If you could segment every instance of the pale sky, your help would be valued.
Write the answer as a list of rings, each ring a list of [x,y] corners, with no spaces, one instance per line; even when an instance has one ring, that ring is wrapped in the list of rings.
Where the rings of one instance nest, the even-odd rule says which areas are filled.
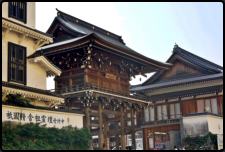
[[[223,66],[223,4],[220,2],[179,2],[181,3],[173,2],[140,2],[142,3],[134,2],[130,3],[124,2],[123,3],[119,2],[112,3],[108,2],[105,3],[61,2],[48,3],[36,2],[36,29],[41,31],[46,32],[57,14],[56,8],[66,13],[104,29],[121,36],[127,46],[140,53],[141,54],[158,61],[165,62],[171,54],[175,43],[180,47],[186,50],[221,66]],[[142,83],[147,79],[142,76],[138,76],[129,83],[133,85]],[[54,89],[54,85],[53,78],[47,78],[47,89]],[[142,81],[138,80],[141,77]],[[148,74],[148,79],[149,77],[151,74]]]

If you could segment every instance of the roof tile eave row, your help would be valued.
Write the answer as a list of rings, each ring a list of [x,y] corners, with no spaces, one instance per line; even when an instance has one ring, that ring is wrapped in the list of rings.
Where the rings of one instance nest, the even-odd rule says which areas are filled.
[[[223,85],[218,85],[216,86],[207,87],[203,88],[199,88],[190,90],[179,91],[174,93],[174,92],[162,94],[154,95],[150,97],[149,96],[149,100],[153,101],[157,101],[169,98],[176,98],[182,96],[187,97],[192,96],[198,94],[198,95],[207,94],[211,92],[221,92],[222,90]]]
[[[139,92],[146,91],[150,89],[155,89],[160,87],[161,88],[168,87],[172,85],[173,86],[180,85],[188,83],[195,83],[197,80],[197,82],[201,81],[212,80],[223,78],[223,73],[218,73],[216,74],[206,75],[198,77],[188,78],[189,79],[184,79],[173,81],[161,83],[152,84],[144,86],[138,86],[131,89],[129,90],[132,92],[138,91]]]

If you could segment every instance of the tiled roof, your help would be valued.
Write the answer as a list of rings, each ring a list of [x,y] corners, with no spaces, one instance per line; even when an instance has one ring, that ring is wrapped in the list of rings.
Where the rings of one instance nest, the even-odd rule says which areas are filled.
[[[68,29],[69,31],[73,33],[77,33],[76,37],[74,42],[79,39],[89,36],[94,36],[102,40],[118,47],[121,48],[122,52],[137,57],[135,58],[140,58],[145,62],[152,63],[153,67],[162,68],[167,69],[173,65],[169,63],[164,63],[159,61],[148,58],[145,56],[133,50],[126,46],[121,37],[115,34],[98,27],[89,23],[67,14],[63,12],[58,10],[58,15],[54,20],[47,31],[48,32],[49,32],[53,29],[57,22],[58,22]],[[73,39],[70,39],[63,41],[53,44],[48,44],[38,49],[37,51],[42,50],[40,49],[44,50],[51,47],[62,45],[69,43],[73,43],[72,42]],[[95,43],[101,45],[99,41]]]
[[[171,62],[174,60],[170,61],[175,55],[176,54],[181,57],[190,62],[190,63],[188,63],[186,61],[182,61],[184,62],[184,64],[191,66],[190,64],[191,63],[193,64],[192,66],[197,69],[203,73],[208,74],[219,73],[223,72],[223,67],[220,66],[207,60],[200,57],[185,50],[181,48],[177,45],[176,44],[173,50],[173,53],[168,59],[166,62],[167,63]],[[144,82],[141,84],[138,85],[143,86],[147,83],[145,82],[150,82],[150,84],[157,82],[158,78],[165,72],[165,70],[163,71],[159,71],[155,73],[149,78]],[[179,57],[175,59],[183,60],[182,59],[179,59]],[[201,68],[201,69],[199,68],[200,66]]]
[[[61,69],[54,64],[44,55],[42,51],[36,51],[36,52],[27,57],[27,59],[33,58],[41,56],[45,57],[46,60],[52,65],[59,70],[62,71]]]
[[[157,82],[159,83],[154,83],[149,85],[141,86],[137,86],[130,89],[131,93],[133,91],[137,91],[151,89],[161,87],[166,87],[168,86],[181,84],[188,83],[192,83],[198,81],[202,81],[214,79],[223,78],[223,73],[216,73],[218,74],[204,75],[199,75],[191,77],[191,74],[188,78],[188,76],[179,78],[175,78],[171,80],[171,79],[163,81]]]
[[[70,43],[75,42],[83,38],[89,36],[87,35],[84,36],[75,38],[62,41],[51,44],[46,45],[37,49],[36,51],[40,51],[46,49],[59,46]]]
[[[3,81],[2,82],[2,86],[11,88],[15,88],[16,89],[28,91],[41,94],[52,96],[57,97],[64,98],[62,95],[50,92],[50,91],[39,89],[31,87],[25,86],[20,85],[7,82]]]
[[[90,27],[87,27],[77,23],[73,20],[71,20],[67,19],[67,22],[60,17],[58,16],[55,18],[62,24],[68,28],[75,32],[78,32],[82,34],[87,35],[94,33],[101,38],[111,43],[121,47],[137,53],[137,52],[128,47],[124,44],[119,36],[115,37],[108,36],[106,32],[105,33],[95,30]],[[96,27],[95,25],[92,26]]]
[[[198,113],[190,113],[186,115],[182,116],[185,117],[195,116],[204,115],[213,115],[214,116],[223,117],[223,115],[215,114],[216,113],[205,112],[202,112]]]
[[[34,109],[39,109],[53,111],[63,112],[72,113],[84,114],[84,112],[75,110],[61,109],[57,109],[48,107],[34,106]],[[4,105],[17,106],[19,105],[15,105],[15,104],[4,101],[2,101],[3,106]]]
[[[198,94],[200,95],[199,93],[205,94],[209,94],[215,92],[221,92],[223,87],[223,85],[218,85],[216,86],[212,86],[208,87],[200,88],[189,90],[180,91],[176,92],[173,92],[161,94],[153,95],[149,97],[149,100],[154,101],[152,100],[156,101],[168,99],[173,99],[181,97],[186,97],[193,96]]]
[[[221,72],[222,69],[223,71],[223,67],[220,66],[207,60],[202,58],[187,51],[181,48],[177,45],[176,46],[178,47],[174,48],[173,53],[175,53],[179,55],[189,61],[195,64],[196,64],[201,67],[217,72]]]

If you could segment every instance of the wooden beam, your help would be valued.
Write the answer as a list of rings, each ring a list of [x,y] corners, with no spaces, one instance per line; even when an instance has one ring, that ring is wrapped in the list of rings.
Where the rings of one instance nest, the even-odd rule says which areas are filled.
[[[90,111],[90,116],[93,117],[99,117],[99,113]]]
[[[99,124],[99,121],[97,120],[91,120],[90,123],[93,124]]]
[[[119,117],[115,117],[113,118],[108,118],[108,122],[113,122],[120,121],[120,118]],[[129,118],[125,117],[124,120],[125,121],[131,121],[131,118]]]
[[[90,127],[98,127],[99,129],[100,125],[98,124],[97,124],[90,123]]]
[[[36,50],[38,45],[40,44],[41,40],[42,39],[38,39],[36,42],[35,47],[34,45],[34,50]]]
[[[103,114],[112,115],[116,115],[121,116],[121,113],[116,111],[106,110],[108,109],[103,109]]]
[[[110,136],[117,135],[120,135],[121,131],[119,130],[110,130],[106,133]]]

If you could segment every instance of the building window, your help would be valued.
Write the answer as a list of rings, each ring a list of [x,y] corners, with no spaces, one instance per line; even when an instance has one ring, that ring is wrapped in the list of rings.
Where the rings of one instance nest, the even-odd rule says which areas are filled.
[[[209,99],[197,100],[197,108],[198,112],[204,112],[204,108],[206,112],[208,112],[218,114],[217,101],[217,99],[215,98],[211,98]]]
[[[149,107],[144,110],[145,114],[145,121],[147,122],[151,121],[155,121],[154,109],[153,105],[152,107]]]
[[[180,103],[175,103],[177,104],[171,104],[169,105],[170,111],[170,119],[180,118],[181,117],[180,108]]]
[[[26,23],[27,19],[27,2],[9,2],[9,17],[11,17],[21,21],[25,23]]]
[[[167,114],[167,105],[163,105],[161,106],[157,106],[157,116],[158,120],[163,120],[161,119],[166,120],[168,119]]]
[[[145,122],[149,122],[149,108],[147,108],[144,110]]]
[[[9,42],[8,45],[8,81],[11,81],[21,83],[26,85],[26,48]]]
[[[149,107],[150,113],[150,121],[155,121],[155,118],[154,107],[152,106],[153,107]]]

